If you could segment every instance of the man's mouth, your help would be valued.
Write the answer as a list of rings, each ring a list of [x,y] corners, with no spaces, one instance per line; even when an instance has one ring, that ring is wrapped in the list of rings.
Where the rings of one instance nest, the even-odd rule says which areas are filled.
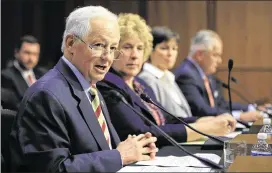
[[[95,65],[95,67],[99,69],[104,71],[107,67],[106,65]]]

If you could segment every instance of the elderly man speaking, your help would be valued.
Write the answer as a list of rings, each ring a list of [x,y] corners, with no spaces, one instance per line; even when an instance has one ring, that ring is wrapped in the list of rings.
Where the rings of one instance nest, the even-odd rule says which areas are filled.
[[[120,38],[117,16],[100,6],[87,6],[75,10],[68,16],[64,33],[62,47],[63,55],[55,67],[47,73],[27,90],[19,109],[14,126],[11,133],[11,143],[12,171],[35,172],[116,172],[123,166],[137,161],[153,159],[157,150],[155,143],[157,139],[149,133],[136,135],[129,135],[125,142],[120,142],[119,138],[110,120],[106,106],[99,92],[96,88],[96,82],[102,80],[112,64],[114,60],[118,59],[122,54],[117,48]]]

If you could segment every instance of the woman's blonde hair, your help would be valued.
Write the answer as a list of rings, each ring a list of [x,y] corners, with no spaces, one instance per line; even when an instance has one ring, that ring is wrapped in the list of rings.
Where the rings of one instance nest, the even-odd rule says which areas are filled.
[[[147,25],[145,20],[143,18],[136,14],[128,13],[120,13],[118,17],[118,21],[120,29],[120,38],[121,36],[120,42],[121,42],[129,37],[137,36],[144,44],[144,61],[147,60],[152,50],[153,41],[153,37],[151,33],[151,28]]]

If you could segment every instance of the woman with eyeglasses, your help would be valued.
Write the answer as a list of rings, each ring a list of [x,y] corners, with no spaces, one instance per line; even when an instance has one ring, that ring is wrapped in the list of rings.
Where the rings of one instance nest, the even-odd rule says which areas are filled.
[[[196,133],[179,122],[178,121],[169,123],[167,121],[164,114],[157,108],[153,105],[142,100],[139,95],[144,92],[156,102],[156,98],[151,88],[147,84],[147,83],[137,77],[137,75],[140,71],[144,62],[150,54],[152,50],[152,41],[153,39],[150,28],[140,16],[136,14],[120,14],[118,19],[121,38],[119,44],[119,48],[122,53],[118,60],[114,60],[112,67],[105,77],[103,81],[97,83],[97,87],[103,96],[110,114],[111,120],[120,138],[123,139],[127,138],[127,134],[138,134],[148,132],[150,132],[158,138],[157,145],[158,146],[168,145],[169,143],[156,129],[137,114],[129,107],[117,98],[113,97],[110,92],[115,91],[120,93],[133,108],[144,115],[159,126],[163,130],[179,142],[193,141],[202,137],[202,136]],[[234,129],[225,124],[234,123],[232,118],[221,118],[216,121],[224,130],[220,135],[228,132],[226,131],[233,131]],[[199,121],[199,122],[190,124],[199,130],[204,130],[209,123],[208,121],[203,122]],[[184,120],[188,122],[194,122],[195,118],[191,117]],[[214,129],[214,134],[216,134],[218,129]]]

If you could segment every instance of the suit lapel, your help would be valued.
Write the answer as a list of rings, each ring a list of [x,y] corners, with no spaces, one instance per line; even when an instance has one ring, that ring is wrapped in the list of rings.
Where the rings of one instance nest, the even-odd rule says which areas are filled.
[[[110,70],[113,72],[108,72],[103,80],[113,87],[123,95],[131,105],[133,107],[139,111],[141,112],[142,110],[147,113],[147,114],[151,120],[155,121],[151,113],[148,109],[142,102],[139,96],[137,96],[135,92],[132,90],[130,88],[124,81],[122,78],[115,74],[113,73],[116,71]],[[138,106],[135,106],[136,105]]]
[[[85,94],[81,97],[79,105],[79,109],[81,113],[81,114],[89,128],[90,132],[91,131],[97,142],[100,146],[102,150],[108,150],[110,149],[108,143],[107,143],[101,128],[99,123],[95,115],[92,107],[87,97],[84,92],[82,93]],[[78,95],[79,93],[75,94]]]
[[[13,73],[13,78],[12,78],[15,85],[16,89],[18,92],[21,98],[22,97],[23,97],[26,90],[27,90],[28,86],[21,73],[14,67],[13,66],[14,75]]]
[[[78,109],[81,115],[95,139],[102,150],[108,150],[110,149],[108,144],[107,143],[101,128],[92,108],[91,104],[88,99],[80,84],[78,80],[71,69],[68,66],[61,58],[56,66],[56,67],[64,76],[70,86],[71,91],[73,96],[74,96],[75,100],[77,100],[79,104],[78,105]]]
[[[209,98],[206,88],[204,84],[204,82],[199,72],[195,66],[194,64],[187,60],[187,64],[188,63],[190,64],[192,68],[191,68],[193,72],[195,77],[196,77],[196,81],[201,88],[201,89],[205,96],[208,103],[209,103]],[[210,87],[212,87],[210,81],[209,84],[210,82]]]

